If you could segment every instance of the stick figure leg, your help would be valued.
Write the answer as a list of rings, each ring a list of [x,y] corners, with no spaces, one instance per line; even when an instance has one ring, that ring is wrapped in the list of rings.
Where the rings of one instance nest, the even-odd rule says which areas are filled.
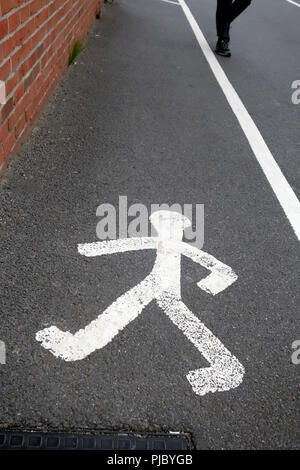
[[[204,395],[209,392],[226,391],[239,386],[242,381],[245,372],[244,368],[237,358],[230,353],[221,342],[186,306],[181,300],[167,293],[163,293],[157,300],[158,304],[172,321],[184,334],[188,338],[211,365],[211,367],[195,370],[188,373],[187,378],[191,385],[194,392],[198,395]]]
[[[127,325],[137,317],[142,311],[146,305],[152,301],[156,290],[155,285],[155,280],[150,273],[143,281],[121,296],[93,321],[83,329],[74,334],[63,331],[54,326],[39,331],[36,335],[36,340],[42,343],[42,346],[50,351],[53,355],[66,361],[72,361],[81,360],[96,350],[104,347]]]

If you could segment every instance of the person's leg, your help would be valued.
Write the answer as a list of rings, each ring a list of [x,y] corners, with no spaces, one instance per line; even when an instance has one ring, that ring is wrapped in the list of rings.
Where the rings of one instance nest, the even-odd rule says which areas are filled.
[[[231,7],[230,16],[230,23],[236,18],[251,4],[251,0],[235,0]]]
[[[231,7],[234,0],[217,0],[217,6],[216,19],[218,40],[215,51],[217,54],[226,57],[230,57],[231,53],[229,47],[229,33],[231,14]]]
[[[231,9],[233,1],[234,0],[218,0],[217,3],[216,21],[217,29],[217,35],[220,40],[229,40],[229,30],[231,19]]]
[[[229,37],[230,24],[251,4],[251,0],[217,0],[217,11],[216,16],[217,30],[218,40],[215,52],[220,55],[226,57],[230,57],[231,53],[229,47],[230,35]]]

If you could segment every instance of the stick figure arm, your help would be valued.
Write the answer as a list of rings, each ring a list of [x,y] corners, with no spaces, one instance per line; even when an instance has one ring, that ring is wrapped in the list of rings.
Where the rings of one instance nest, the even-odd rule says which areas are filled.
[[[113,240],[102,241],[90,243],[78,244],[78,252],[82,255],[89,257],[102,256],[102,255],[125,252],[130,251],[136,251],[148,249],[155,249],[157,245],[156,238],[154,237],[135,237],[137,238],[132,238]]]
[[[201,289],[213,295],[220,293],[236,281],[238,277],[230,267],[223,263],[218,260],[211,255],[200,250],[192,246],[182,242],[180,242],[181,250],[180,250],[182,254],[212,272],[210,274],[199,282],[197,284]]]

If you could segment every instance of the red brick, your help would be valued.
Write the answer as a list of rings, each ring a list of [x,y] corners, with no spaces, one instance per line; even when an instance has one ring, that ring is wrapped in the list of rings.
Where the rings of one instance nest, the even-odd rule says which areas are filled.
[[[7,80],[6,85],[6,92],[8,96],[16,86],[19,80],[19,75],[18,73],[14,73],[13,76],[12,76]]]
[[[41,28],[37,28],[37,29],[36,33],[34,33],[31,39],[31,48],[32,50],[39,44],[46,34],[47,33],[46,28],[42,27]]]
[[[0,129],[0,142],[3,142],[6,138],[8,134],[8,121],[6,121],[6,123],[1,126]]]
[[[8,102],[0,108],[0,173],[8,160],[6,155],[10,155],[18,148],[21,137],[37,117],[67,66],[70,44],[84,37],[95,16],[97,4],[104,0],[0,0],[0,14],[8,16],[0,19],[0,80],[5,80],[7,94],[9,98]]]
[[[43,69],[45,66],[48,60],[46,52],[41,59],[41,68]]]
[[[11,68],[10,60],[8,59],[5,63],[0,66],[0,80],[5,81],[9,75],[10,74]]]
[[[7,155],[11,149],[15,141],[15,133],[13,132],[11,132],[7,138],[3,145],[4,154]]]
[[[38,60],[40,58],[42,54],[44,49],[43,44],[42,44],[37,48],[36,52],[36,56]]]
[[[4,50],[4,54],[6,57],[14,50],[15,46],[15,40],[14,36],[12,36],[5,40],[4,45],[3,43]]]
[[[4,167],[3,163],[4,163],[5,154],[3,148],[2,144],[1,146],[0,144],[0,171],[3,171],[3,167]]]
[[[49,5],[48,9],[48,13],[50,17],[53,13],[54,13],[56,9],[55,2],[53,2],[53,3]]]
[[[27,29],[25,25],[15,32],[15,41],[17,45],[21,45],[24,41],[26,37],[26,33]]]
[[[14,113],[12,113],[8,120],[8,125],[9,131],[12,131],[15,127],[16,122],[17,122],[19,115],[15,110]]]
[[[33,0],[33,1],[30,5],[30,14],[33,15],[41,8],[41,1],[39,0]]]
[[[29,68],[23,67],[24,63],[24,59],[26,64],[26,58],[30,53],[32,49],[31,48],[30,41],[26,41],[28,42],[24,43],[21,49],[21,58],[22,64],[20,68],[23,77],[26,73],[27,73],[30,67]]]
[[[26,121],[30,121],[33,114],[34,108],[34,103],[31,103],[27,108],[25,112],[25,115]]]
[[[16,123],[18,120],[21,114],[24,113],[26,107],[28,103],[28,97],[29,96],[25,95],[18,105],[14,108],[14,112],[11,115],[8,120],[8,124],[9,130],[11,130],[15,128]]]
[[[19,120],[15,128],[15,136],[18,138],[24,129],[26,123],[25,114],[26,113],[24,113]]]
[[[29,99],[28,94],[24,94],[20,102],[17,107],[19,114],[23,113],[28,105]]]
[[[48,14],[47,9],[45,9],[39,13],[35,18],[35,27],[37,28],[43,23],[47,20],[48,16]]]
[[[22,23],[26,21],[30,16],[30,9],[29,5],[27,5],[23,7],[20,11],[20,18]]]
[[[22,76],[26,75],[28,72],[34,65],[37,59],[36,51],[33,51],[33,52],[22,64],[20,69],[21,71]],[[24,50],[24,57],[28,56],[28,52],[29,53],[31,49],[28,45],[23,47],[25,48],[26,47],[26,50]]]
[[[1,8],[2,15],[4,15],[10,11],[18,5],[17,0],[0,0]]]
[[[16,139],[16,140],[11,148],[10,153],[12,157],[17,151],[20,146],[20,142]]]
[[[14,104],[16,105],[20,100],[24,93],[24,83],[22,82],[15,91],[14,94]]]
[[[24,81],[24,87],[25,91],[29,88],[38,74],[40,70],[40,63],[37,63],[36,65],[29,75]]]
[[[8,33],[8,20],[6,19],[2,19],[4,20],[0,21],[0,40],[2,40]]]
[[[19,11],[14,12],[9,18],[9,32],[13,32],[20,24],[20,15]]]
[[[22,57],[22,50],[20,47],[19,49],[15,51],[11,57],[11,67],[13,71],[17,68],[21,61]]]
[[[27,22],[26,25],[26,37],[28,37],[32,35],[35,30],[34,19],[33,17],[32,19]]]

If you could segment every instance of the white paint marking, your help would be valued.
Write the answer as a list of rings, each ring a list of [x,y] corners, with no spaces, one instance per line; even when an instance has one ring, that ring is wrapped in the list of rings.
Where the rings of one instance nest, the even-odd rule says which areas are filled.
[[[214,75],[235,115],[252,149],[254,154],[271,186],[288,219],[299,241],[300,239],[300,203],[294,192],[286,179],[254,122],[237,93],[231,84],[222,68],[211,49],[193,15],[184,0],[178,0],[193,31],[201,49]]]
[[[296,5],[294,6],[300,7],[300,4],[292,0],[285,0],[291,4]]]
[[[0,104],[2,105],[6,103],[6,91],[5,82],[0,80]]]
[[[5,363],[6,365],[6,346],[4,342],[0,340],[0,364],[4,365]]]
[[[174,4],[179,6],[180,4],[178,2],[170,0],[159,0],[166,3]]]
[[[83,329],[74,334],[62,331],[55,326],[39,331],[36,335],[36,339],[55,356],[66,361],[74,361],[83,359],[93,352],[106,346],[119,332],[140,315],[146,305],[154,299],[170,319],[184,334],[207,360],[211,367],[188,372],[187,378],[196,394],[204,395],[210,392],[224,391],[237,387],[242,382],[245,370],[236,357],[231,354],[220,341],[183,303],[181,297],[181,256],[185,255],[211,272],[207,277],[198,283],[199,287],[205,291],[214,295],[224,290],[236,280],[237,276],[230,267],[222,263],[210,255],[194,247],[182,242],[183,232],[185,228],[191,225],[190,220],[179,213],[168,211],[158,211],[151,215],[150,219],[158,234],[158,237],[125,239],[77,245],[79,253],[89,257],[128,251],[147,249],[155,249],[157,253],[155,264],[151,272],[143,281],[121,296],[93,321]]]

